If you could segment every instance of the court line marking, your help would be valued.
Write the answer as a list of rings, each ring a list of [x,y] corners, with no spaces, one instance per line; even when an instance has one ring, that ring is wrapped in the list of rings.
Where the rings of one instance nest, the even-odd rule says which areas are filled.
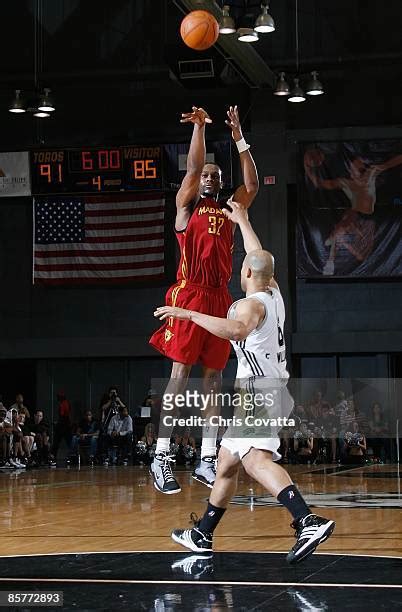
[[[301,587],[334,588],[367,588],[371,589],[375,588],[382,589],[402,589],[402,585],[384,584],[334,583],[319,583],[297,582],[263,582],[255,581],[251,582],[239,581],[205,581],[197,580],[196,584],[194,581],[166,580],[130,580],[104,579],[46,578],[10,578],[0,577],[0,583],[9,582],[33,582],[56,583],[73,583],[96,584],[124,584],[159,585],[163,584],[172,585],[188,585],[193,588],[195,584],[213,586],[219,585],[238,586],[269,586],[290,587],[294,586]]]
[[[65,556],[68,555],[96,555],[119,554],[135,554],[166,553],[177,554],[183,556],[187,551],[173,550],[162,550],[128,550],[106,551],[86,551],[42,553],[15,554],[13,555],[0,555],[0,559],[28,557]],[[314,552],[314,557],[321,556],[356,557],[361,557],[379,559],[377,558],[396,559],[402,559],[401,555],[379,555],[359,553],[350,553],[324,552]],[[258,551],[225,551],[213,551],[213,554],[274,554],[287,555],[289,551]],[[187,553],[190,555],[190,551]]]

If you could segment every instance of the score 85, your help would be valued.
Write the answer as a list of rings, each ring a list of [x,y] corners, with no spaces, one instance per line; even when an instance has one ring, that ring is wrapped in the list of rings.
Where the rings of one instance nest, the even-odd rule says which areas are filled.
[[[154,159],[147,159],[145,160],[135,160],[132,162],[133,176],[135,180],[157,179],[157,170],[155,166],[155,162]]]

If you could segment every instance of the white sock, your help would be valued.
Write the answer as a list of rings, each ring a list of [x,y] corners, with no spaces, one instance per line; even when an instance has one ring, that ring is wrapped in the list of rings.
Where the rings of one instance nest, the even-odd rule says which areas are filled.
[[[158,437],[155,454],[162,452],[168,452],[170,448],[170,438],[159,438]]]
[[[218,431],[218,425],[204,425],[203,428],[202,435],[201,458],[208,456],[211,457],[216,457],[216,443]]]

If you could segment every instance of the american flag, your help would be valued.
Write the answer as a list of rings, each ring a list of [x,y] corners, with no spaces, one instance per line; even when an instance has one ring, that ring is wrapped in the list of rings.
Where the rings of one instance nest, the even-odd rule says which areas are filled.
[[[34,199],[34,248],[33,281],[39,284],[97,284],[124,283],[143,280],[164,279],[164,199],[149,195],[143,195],[138,199],[134,196],[117,194],[113,196],[55,197]]]

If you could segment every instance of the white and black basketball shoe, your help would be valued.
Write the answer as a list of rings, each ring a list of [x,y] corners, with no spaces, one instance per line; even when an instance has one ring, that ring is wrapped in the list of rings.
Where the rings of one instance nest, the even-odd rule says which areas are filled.
[[[200,520],[195,513],[191,513],[190,518],[190,522],[195,526],[191,529],[179,529],[172,531],[171,536],[175,542],[195,552],[212,554],[212,534],[200,530],[199,527]]]
[[[153,477],[155,488],[161,492],[167,494],[172,494],[179,493],[181,489],[179,484],[175,478],[172,471],[171,464],[175,462],[175,459],[167,452],[162,452],[155,455],[154,459],[149,468],[150,473]]]
[[[295,564],[305,559],[314,552],[317,546],[329,538],[335,527],[335,521],[324,518],[314,514],[310,514],[303,518],[293,522],[291,525],[295,530],[296,543],[288,554],[287,559],[288,563]]]
[[[195,527],[187,530],[179,529],[172,531],[171,536],[174,541],[194,552],[203,553],[212,553],[212,534],[204,532]]]
[[[192,477],[196,480],[204,484],[210,488],[212,488],[216,478],[216,461],[217,461],[215,456],[204,456],[198,465],[193,472]]]

